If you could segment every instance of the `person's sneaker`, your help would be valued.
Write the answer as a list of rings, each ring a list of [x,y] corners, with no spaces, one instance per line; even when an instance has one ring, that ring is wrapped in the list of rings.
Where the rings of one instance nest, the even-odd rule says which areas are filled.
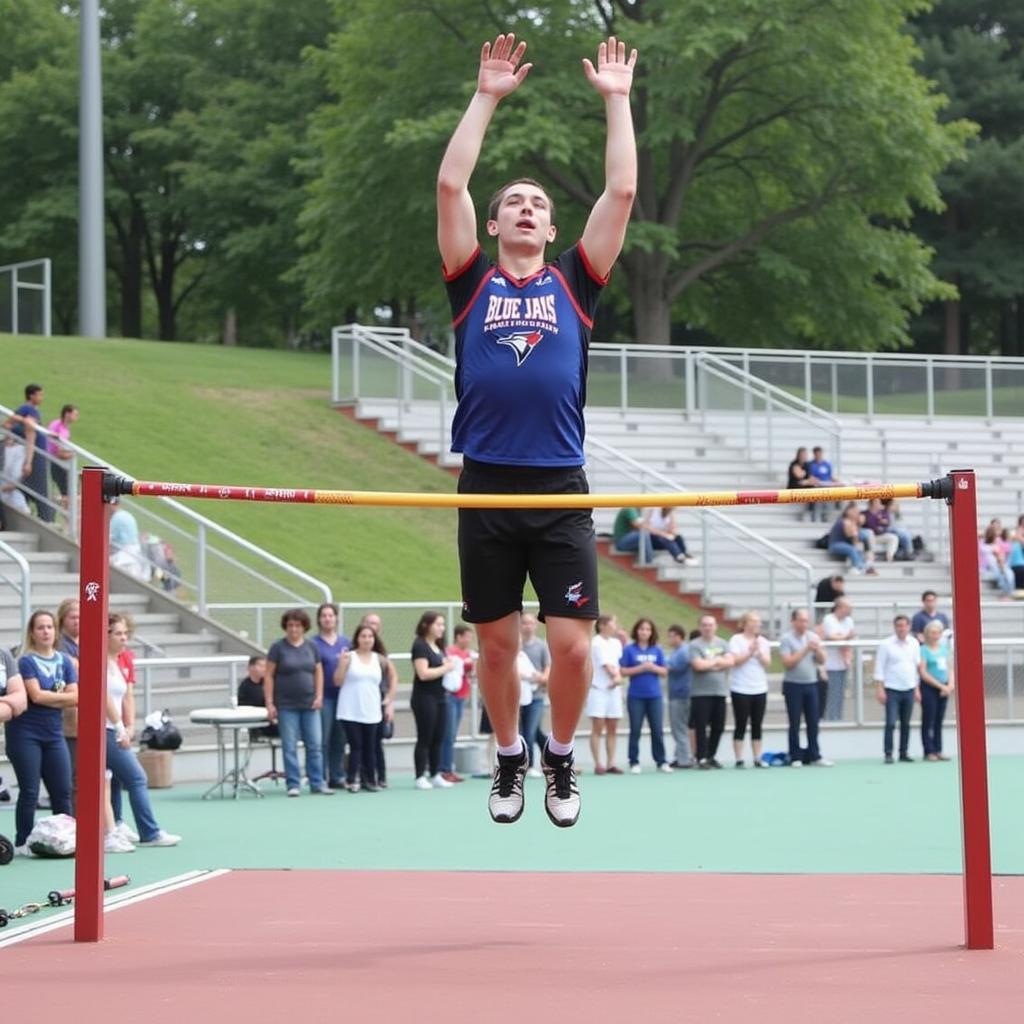
[[[663,773],[667,773],[671,774],[674,770],[668,763],[663,763],[658,766],[658,771]]]
[[[580,795],[575,772],[573,755],[558,756],[551,753],[545,745],[541,760],[546,781],[545,802],[545,809],[550,821],[558,827],[571,827],[577,822],[581,808]]]
[[[136,846],[131,842],[122,836],[116,830],[107,834],[104,839],[104,852],[114,854],[135,852]]]
[[[803,766],[803,762],[799,759],[795,759],[790,761],[790,767],[796,768],[800,768]]]
[[[455,784],[465,781],[464,778],[453,771],[441,773],[443,778],[450,783]]]
[[[11,802],[12,798],[9,789],[2,784],[2,780],[0,780],[0,802],[4,803]]]
[[[696,556],[691,556],[687,555],[689,556],[684,556],[684,563],[688,566],[692,567],[700,565],[700,558]]]
[[[631,774],[641,774],[642,770],[641,766],[638,764],[631,765],[629,770]]]
[[[130,843],[135,844],[139,842],[140,837],[126,822],[122,821],[117,823],[113,832]]]
[[[735,762],[735,768],[740,769],[745,768],[745,764],[744,760],[740,759]]]
[[[372,793],[377,792],[379,788],[377,784],[371,783],[367,783],[362,786],[362,791],[368,793]]]
[[[321,786],[311,789],[311,793],[315,795],[335,795],[335,790],[326,784],[322,784]]]
[[[431,783],[429,775],[420,775],[415,781],[415,788],[418,790],[430,790],[434,788]]]
[[[763,760],[756,760],[752,763],[755,769],[766,769],[771,766]]]
[[[20,846],[14,846],[14,857],[36,857],[27,844],[27,843]]]
[[[524,807],[524,783],[528,765],[528,757],[525,742],[519,755],[504,755],[498,754],[488,801],[488,810],[493,821],[497,823],[514,823],[521,817]]]
[[[141,840],[138,846],[151,847],[170,847],[178,845],[183,837],[160,830],[155,837],[149,840]]]
[[[361,787],[359,782],[354,782],[350,783],[347,783],[345,789],[350,793],[355,794],[360,792]]]
[[[901,754],[899,758],[900,762],[911,763],[915,761],[915,760],[911,755],[907,754]]]
[[[388,782],[384,779],[378,779],[377,784],[376,783],[378,789],[383,790],[388,788]]]
[[[711,766],[707,760],[708,759],[702,759],[698,761],[697,766],[698,770],[710,770]]]
[[[431,783],[434,788],[452,788],[453,784],[445,778],[440,772],[430,778]]]
[[[835,766],[835,762],[823,757],[821,757],[816,760],[811,762],[811,765],[817,767],[831,767]]]
[[[300,796],[302,791],[297,787],[289,787],[286,795],[290,798],[296,798]]]
[[[723,765],[714,758],[709,758],[708,761],[709,766],[713,769],[722,769]]]
[[[890,765],[894,763],[893,757],[890,753],[884,756],[884,764]]]

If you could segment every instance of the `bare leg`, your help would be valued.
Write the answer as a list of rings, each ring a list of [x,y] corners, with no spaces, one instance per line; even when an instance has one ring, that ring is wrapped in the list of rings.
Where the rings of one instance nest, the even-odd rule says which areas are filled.
[[[515,662],[519,647],[519,612],[514,612],[500,619],[476,625],[479,647],[477,670],[479,684],[498,745],[505,747],[515,746],[519,734],[519,703],[520,685],[515,669]],[[552,695],[552,710],[554,718],[554,699]]]
[[[595,769],[596,770],[601,768],[600,752],[601,744],[601,738],[605,720],[600,718],[591,718],[590,747]]]
[[[740,762],[743,758],[744,741],[734,739],[733,743],[735,760]]]
[[[756,763],[761,761],[762,753],[762,740],[752,740],[751,742],[753,758],[754,762]]]
[[[617,731],[618,719],[605,719],[606,748],[607,756],[607,767],[614,767],[616,758]]]
[[[593,624],[590,620],[559,617],[548,617],[546,621],[548,643],[551,653],[551,668],[549,680],[549,692],[551,703],[551,735],[558,743],[571,744],[585,704],[591,678],[591,665],[590,652]],[[512,704],[518,704],[517,695]],[[511,655],[514,661],[516,651]]]

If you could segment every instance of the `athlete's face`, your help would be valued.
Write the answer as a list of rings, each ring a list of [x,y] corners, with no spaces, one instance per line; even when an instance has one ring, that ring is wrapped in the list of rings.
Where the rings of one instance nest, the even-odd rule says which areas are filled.
[[[502,244],[522,248],[541,248],[555,239],[556,229],[551,222],[550,202],[543,190],[534,185],[520,182],[511,185],[504,194],[499,205],[496,219],[487,221],[488,234],[499,239]]]

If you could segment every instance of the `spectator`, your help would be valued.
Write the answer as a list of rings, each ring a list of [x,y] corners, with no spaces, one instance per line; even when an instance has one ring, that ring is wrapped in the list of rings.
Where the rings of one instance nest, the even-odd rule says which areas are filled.
[[[335,681],[341,687],[337,703],[337,714],[343,722],[350,748],[346,784],[349,792],[377,792],[375,740],[379,724],[382,720],[381,685],[386,676],[385,665],[387,658],[386,650],[378,634],[370,626],[362,625],[355,632],[352,649],[341,655],[335,674]]]
[[[702,770],[722,768],[716,757],[719,742],[725,726],[726,700],[729,690],[727,672],[733,663],[727,643],[717,636],[717,621],[713,615],[707,614],[699,620],[700,636],[690,641],[689,647],[692,676],[691,685],[691,721],[695,732],[697,767]]]
[[[792,490],[815,487],[815,482],[807,470],[808,456],[808,449],[804,447],[799,447],[787,470],[787,476],[786,489]],[[818,503],[809,502],[807,508],[812,522],[818,520]]]
[[[826,648],[824,666],[827,676],[827,687],[823,718],[829,721],[839,721],[843,720],[846,682],[853,655],[853,648],[848,646],[840,647],[830,646]],[[856,635],[851,602],[842,596],[835,603],[832,610],[821,623],[824,641],[834,642],[854,639]]]
[[[4,649],[0,648],[0,723],[7,723],[25,711],[28,705],[24,684],[13,656]]]
[[[925,761],[949,761],[949,756],[942,753],[942,727],[949,696],[954,688],[954,676],[948,642],[943,639],[944,629],[940,622],[933,620],[927,624],[924,630],[924,642],[920,648],[921,658],[919,668],[922,711],[922,739]]]
[[[815,446],[812,450],[812,458],[805,468],[815,487],[829,487],[842,486],[843,482],[835,478],[832,465],[825,457],[824,449],[820,446]],[[826,503],[817,502],[812,505],[812,522],[815,517],[815,509],[818,510],[819,521],[825,521],[826,515]]]
[[[414,756],[417,789],[450,788],[452,784],[443,777],[440,770],[440,759],[447,723],[447,709],[446,694],[441,681],[446,672],[458,666],[460,662],[457,658],[446,656],[444,652],[445,618],[437,611],[427,611],[420,617],[411,651],[414,672],[411,705],[415,720],[417,734]]]
[[[818,679],[818,667],[826,661],[819,637],[810,627],[810,617],[806,608],[796,608],[791,614],[790,629],[781,637],[779,649],[784,668],[783,681],[783,695],[785,700],[789,725],[789,756],[791,765],[796,767],[806,764],[829,768],[834,763],[821,756],[818,740],[820,709],[817,683]],[[806,729],[807,747],[801,747],[800,741],[801,716]]]
[[[881,539],[885,547],[884,556],[885,561],[889,562],[894,559],[898,550],[904,557],[904,561],[912,558],[912,543],[908,534],[904,530],[901,538],[892,525],[888,511],[884,508],[881,500],[876,498],[870,500],[862,518],[863,526],[870,531],[873,537]],[[903,536],[906,539],[907,551],[903,550]]]
[[[300,735],[305,748],[305,767],[311,793],[326,795],[334,792],[325,782],[323,770],[321,715],[324,685],[322,659],[318,646],[304,636],[311,627],[310,617],[302,608],[287,610],[282,616],[281,624],[286,636],[275,641],[268,650],[264,689],[268,717],[279,726],[288,797],[299,797],[301,780],[298,756],[298,743]]]
[[[546,642],[537,636],[538,624],[536,617],[528,613],[522,613],[520,621],[520,633],[522,649],[532,664],[534,673],[531,679],[532,699],[529,705],[521,708],[520,726],[526,745],[529,761],[528,776],[541,777],[542,773],[534,764],[534,744],[542,754],[546,737],[540,728],[545,707],[548,680],[550,672],[551,656]]]
[[[883,499],[881,503],[884,513],[888,516],[889,530],[897,536],[899,544],[896,560],[916,560],[914,545],[914,540],[910,533],[900,523],[900,513],[897,501],[893,498]]]
[[[182,837],[164,831],[156,821],[149,797],[146,775],[131,748],[134,704],[121,655],[127,648],[131,628],[126,617],[115,613],[108,616],[106,757],[108,770],[127,792],[138,832],[131,831],[123,822],[116,826],[115,834],[128,843],[138,841],[140,846],[169,847],[179,844]],[[117,819],[117,809],[115,805],[113,817]]]
[[[648,522],[638,508],[623,508],[617,513],[613,526],[613,548],[620,553],[641,553],[641,564],[648,565],[653,561],[653,549]]]
[[[651,543],[654,550],[667,550],[677,563],[691,566],[699,564],[699,559],[688,555],[685,540],[677,529],[675,511],[672,507],[650,509],[647,520]]]
[[[893,764],[893,744],[895,724],[898,717],[900,724],[899,761],[904,762],[914,761],[909,752],[910,727],[914,701],[921,701],[919,666],[921,662],[920,645],[911,634],[909,617],[901,614],[893,618],[894,634],[881,642],[876,655],[873,674],[877,687],[877,699],[885,708],[884,745],[884,763]]]
[[[826,604],[833,605],[838,598],[845,596],[845,580],[841,574],[833,574],[832,576],[826,577],[818,582],[815,595],[815,605],[821,605]]]
[[[62,601],[58,607],[56,623],[57,635],[56,649],[67,655],[71,660],[77,674],[79,663],[80,606],[77,598],[69,598]],[[71,772],[71,796],[73,811],[76,804],[77,780],[77,751],[78,709],[76,705],[64,707],[62,711],[62,728],[68,750]]]
[[[50,460],[50,476],[60,496],[60,503],[63,509],[68,510],[68,469],[65,463],[73,457],[73,452],[65,446],[70,440],[70,428],[79,418],[79,409],[74,404],[65,404],[62,408],[60,417],[50,422],[47,427],[50,436],[47,440],[47,449]]]
[[[246,676],[238,683],[236,702],[239,707],[266,707],[264,684],[266,672],[266,657],[261,655],[251,655],[248,661]],[[277,723],[249,729],[250,739],[265,739],[278,738],[280,734]]]
[[[596,774],[623,774],[615,764],[616,756],[617,727],[623,711],[622,700],[620,661],[623,651],[622,644],[617,635],[618,623],[614,615],[601,614],[595,622],[595,635],[591,644],[592,677],[585,712],[591,721],[590,747]],[[601,743],[603,733],[605,750],[605,764],[601,758]]]
[[[1,452],[3,464],[0,474],[0,503],[26,515],[32,514],[22,491],[26,445],[14,436],[5,435]]]
[[[695,764],[691,747],[689,725],[690,717],[691,669],[689,648],[684,629],[681,625],[673,624],[668,627],[666,638],[669,649],[666,665],[668,672],[668,697],[670,726],[675,744],[674,757],[670,765],[673,769],[689,769]]]
[[[320,654],[323,676],[324,697],[321,712],[321,726],[324,772],[328,784],[333,790],[345,787],[345,756],[346,736],[343,718],[337,712],[339,688],[335,680],[340,657],[350,646],[349,640],[338,632],[339,617],[338,606],[332,603],[322,603],[317,610],[318,634],[312,638]]]
[[[860,514],[856,505],[851,503],[835,521],[828,535],[828,551],[831,556],[849,560],[851,567],[850,571],[855,574],[865,572],[869,575],[876,575],[873,551],[868,548],[865,556],[864,549],[867,542],[861,531]],[[864,534],[870,533],[865,529]]]
[[[1012,540],[1009,558],[1007,563],[1014,575],[1015,590],[1019,591],[1024,589],[1024,540],[1021,535],[1021,531],[1019,527]]]
[[[141,581],[148,582],[151,576],[152,568],[143,553],[137,520],[129,510],[123,507],[119,499],[115,497],[110,499],[110,504],[114,509],[109,522],[110,561],[112,566]]]
[[[62,728],[62,709],[78,702],[77,674],[70,657],[56,650],[56,626],[54,617],[49,611],[37,610],[30,616],[15,674],[21,678],[27,699],[27,707],[21,715],[6,724],[6,752],[14,770],[19,786],[15,823],[15,853],[28,856],[27,838],[32,830],[41,782],[45,783],[53,813],[71,814],[71,766]]]
[[[22,469],[23,493],[35,506],[38,519],[47,523],[54,521],[54,511],[48,500],[48,492],[46,462],[46,439],[41,430],[41,415],[40,408],[44,395],[43,388],[37,384],[28,384],[25,389],[25,401],[3,422],[3,427],[10,430],[25,442],[24,459]]]
[[[462,684],[459,690],[453,693],[447,691],[447,711],[445,740],[442,749],[441,765],[442,775],[448,782],[455,783],[464,781],[463,777],[455,773],[454,760],[454,748],[465,706],[472,692],[472,679],[475,671],[476,653],[472,648],[474,633],[472,627],[460,622],[453,629],[453,643],[445,650],[448,656],[458,659],[462,667]],[[529,749],[530,740],[527,736],[526,741]]]
[[[752,761],[755,768],[767,767],[762,761],[762,726],[766,708],[768,687],[767,670],[772,662],[768,641],[761,635],[762,621],[757,611],[747,611],[739,618],[740,631],[730,639],[728,651],[733,660],[730,675],[730,694],[734,719],[733,742],[736,768],[743,768],[745,764],[743,753],[747,723],[750,722]]]
[[[1015,575],[1008,565],[1001,545],[997,528],[990,523],[979,542],[978,549],[980,578],[984,581],[993,583],[1000,591],[1004,598],[1011,596],[1015,587]]]
[[[948,616],[944,613],[937,610],[938,598],[936,592],[932,590],[926,590],[921,594],[922,608],[914,614],[911,624],[911,631],[920,643],[924,643],[924,633],[928,624],[934,621],[940,623],[943,630],[949,629],[950,622]]]
[[[375,745],[376,755],[377,785],[379,789],[387,788],[387,769],[383,743],[385,738],[390,738],[394,728],[394,712],[398,681],[398,674],[393,661],[388,657],[385,667],[385,678],[381,684],[382,719],[378,727]],[[383,644],[381,616],[374,611],[364,615],[358,625],[369,625],[381,639]]]
[[[661,681],[668,673],[663,650],[658,644],[658,632],[653,620],[644,617],[637,620],[631,632],[633,642],[625,647],[620,662],[620,673],[630,679],[627,699],[630,727],[628,755],[631,774],[640,774],[639,747],[641,731],[645,718],[650,730],[652,754],[658,771],[671,773],[672,769],[667,763],[664,745],[664,721],[662,687]]]

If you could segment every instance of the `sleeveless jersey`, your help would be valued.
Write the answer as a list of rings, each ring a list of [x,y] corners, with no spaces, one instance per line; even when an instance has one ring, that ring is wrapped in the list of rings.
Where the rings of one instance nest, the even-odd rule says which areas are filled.
[[[445,276],[452,309],[456,343],[455,385],[458,404],[452,428],[452,450],[484,463],[539,467],[582,467],[588,346],[598,297],[607,280],[596,275],[579,243],[526,279],[517,279],[489,261],[479,247],[464,266]]]

